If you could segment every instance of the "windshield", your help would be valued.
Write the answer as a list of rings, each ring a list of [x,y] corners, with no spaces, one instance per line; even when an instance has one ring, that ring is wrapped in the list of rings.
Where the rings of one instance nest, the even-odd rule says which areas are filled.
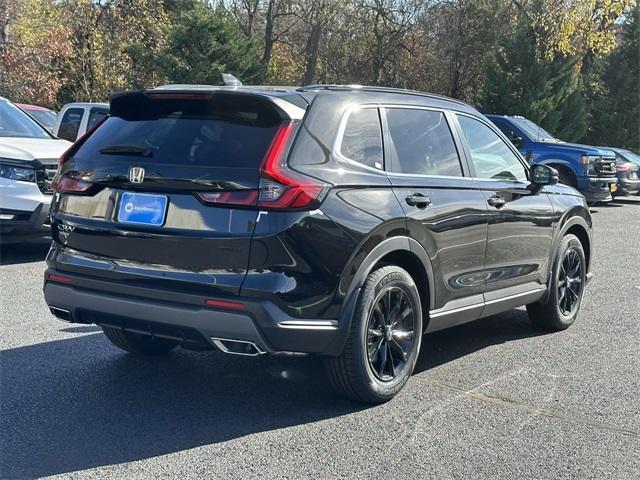
[[[628,150],[619,150],[621,156],[627,160],[632,162],[640,166],[640,155],[638,155]]]
[[[7,101],[3,100],[0,103],[0,137],[13,137],[28,138],[51,139],[51,135],[28,115],[17,107]]]
[[[29,115],[34,118],[44,126],[48,128],[52,128],[55,124],[56,118],[57,117],[56,113],[50,110],[38,109],[25,109]]]
[[[533,122],[525,118],[513,117],[513,121],[520,127],[529,138],[535,141],[546,141],[557,142],[558,140],[552,135]]]

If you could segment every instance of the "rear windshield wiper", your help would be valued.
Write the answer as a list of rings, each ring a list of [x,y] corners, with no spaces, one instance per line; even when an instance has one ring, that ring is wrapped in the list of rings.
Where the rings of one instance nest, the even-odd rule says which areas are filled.
[[[134,155],[147,157],[151,157],[154,153],[150,149],[133,145],[113,145],[102,148],[98,151],[102,154],[121,155]]]

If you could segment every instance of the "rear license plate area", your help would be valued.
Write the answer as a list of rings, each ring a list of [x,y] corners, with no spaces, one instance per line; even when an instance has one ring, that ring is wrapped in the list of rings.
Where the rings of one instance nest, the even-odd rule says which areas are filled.
[[[143,225],[159,227],[163,225],[165,220],[168,201],[167,196],[163,195],[146,194],[129,192],[125,192],[121,195],[117,218],[118,223]]]

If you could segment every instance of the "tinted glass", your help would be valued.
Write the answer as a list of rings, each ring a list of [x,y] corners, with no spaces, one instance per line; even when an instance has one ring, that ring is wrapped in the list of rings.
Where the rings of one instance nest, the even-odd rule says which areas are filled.
[[[398,109],[391,108],[386,111],[388,127],[392,142],[396,155],[392,155],[389,170],[398,173],[449,176],[462,176],[461,166],[453,138],[445,117],[442,112],[413,109]]]
[[[476,177],[486,179],[498,179],[518,181],[527,181],[525,169],[519,159],[499,136],[485,124],[475,119],[465,116],[458,116],[461,128],[471,154],[471,159],[476,171]]]
[[[344,132],[340,149],[342,155],[352,160],[370,167],[379,169],[383,168],[382,137],[379,117],[377,109],[373,108],[365,108],[353,111],[350,115]]]
[[[0,100],[0,137],[40,138],[52,138],[46,131],[24,112],[12,104],[4,100]]]
[[[91,129],[97,122],[101,120],[108,115],[108,112],[100,110],[92,110],[89,117],[88,121],[87,130]]]
[[[530,120],[523,118],[513,117],[513,121],[534,141],[556,141],[555,137]]]
[[[44,126],[50,129],[55,126],[56,117],[57,117],[56,113],[50,110],[38,110],[32,109],[30,110],[26,110],[28,114],[34,118],[40,123]]]
[[[83,114],[83,109],[75,108],[69,108],[63,115],[60,126],[58,130],[58,137],[71,141],[75,141],[78,135],[78,133]]]
[[[623,158],[627,159],[626,160],[637,164],[640,165],[640,155],[638,155],[630,151],[626,150],[621,150],[619,151]]]
[[[511,138],[513,133],[517,135],[513,128],[505,122],[499,121],[494,121],[492,120],[495,125],[508,137],[506,138]]]
[[[239,168],[258,168],[281,121],[280,117],[271,106],[248,99],[222,97],[216,100],[179,101],[173,100],[156,100],[144,112],[135,107],[131,113],[124,108],[111,112],[111,116],[91,135],[74,156],[76,161],[108,155],[111,161],[131,162],[128,152],[134,156],[136,150],[145,152],[145,163],[158,163]],[[126,151],[113,155],[114,147]]]

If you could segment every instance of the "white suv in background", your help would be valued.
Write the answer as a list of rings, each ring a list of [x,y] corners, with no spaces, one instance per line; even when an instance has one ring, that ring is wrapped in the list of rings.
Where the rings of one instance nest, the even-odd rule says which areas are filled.
[[[94,125],[108,115],[109,111],[109,104],[105,103],[70,103],[63,106],[57,116],[56,123],[53,130],[54,135],[60,138],[73,142],[87,131],[91,129]]]
[[[50,185],[58,166],[58,158],[72,143],[55,137],[20,109],[4,98],[0,97],[0,241],[4,243],[14,240],[21,240],[29,236],[40,236],[50,233],[47,227],[49,208],[52,193]]]

